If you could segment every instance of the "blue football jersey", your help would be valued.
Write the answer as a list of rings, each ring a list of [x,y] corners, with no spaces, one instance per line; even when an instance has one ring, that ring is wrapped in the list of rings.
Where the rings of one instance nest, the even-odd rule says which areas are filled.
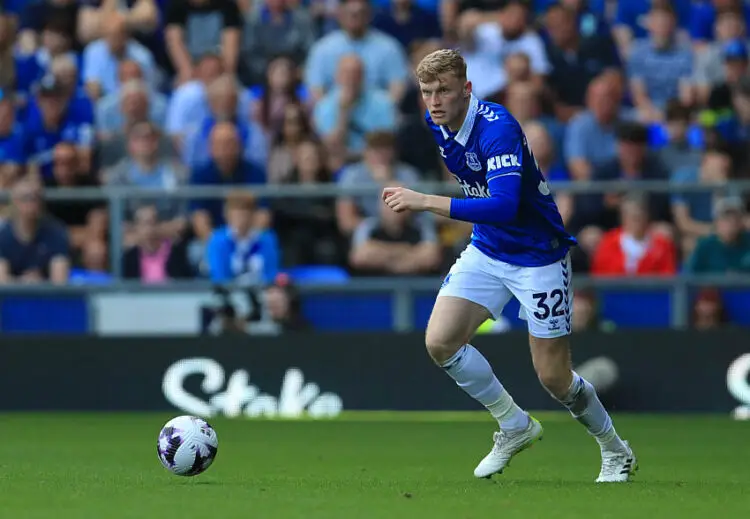
[[[559,212],[546,181],[538,166],[519,123],[502,105],[481,101],[472,95],[466,119],[458,132],[453,133],[446,127],[435,124],[427,112],[426,120],[434,135],[444,162],[458,182],[467,198],[490,198],[489,182],[504,182],[502,177],[521,176],[518,211],[514,220],[501,225],[474,224],[471,242],[489,257],[518,266],[545,266],[560,260],[577,241],[566,232]]]

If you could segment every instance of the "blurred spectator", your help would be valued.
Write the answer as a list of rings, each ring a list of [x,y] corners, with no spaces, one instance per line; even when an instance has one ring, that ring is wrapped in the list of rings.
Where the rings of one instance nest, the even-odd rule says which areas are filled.
[[[301,105],[300,93],[301,88],[297,69],[293,61],[284,55],[271,60],[263,80],[263,84],[260,89],[259,96],[253,104],[254,118],[266,131],[269,136],[273,141],[281,130],[285,119],[285,108],[290,104]]]
[[[41,32],[40,44],[36,51],[32,56],[35,63],[25,65],[32,68],[36,65],[37,70],[31,72],[31,77],[41,78],[44,74],[49,73],[52,62],[56,57],[66,55],[74,61],[78,67],[79,58],[74,50],[75,46],[75,39],[66,33],[66,25],[63,19],[55,18],[46,21]],[[28,70],[25,74],[29,74]]]
[[[218,229],[211,234],[206,250],[206,254],[209,276],[213,283],[226,283],[232,281],[245,284],[272,283],[278,272],[280,265],[279,250],[275,232],[257,224],[262,218],[257,213],[256,199],[252,194],[237,193],[229,196],[226,202],[226,226]]]
[[[336,219],[336,207],[334,199],[317,197],[311,198],[292,197],[278,199],[273,203],[274,227],[279,235],[285,265],[340,264],[344,262],[342,237],[338,231]],[[315,187],[316,184],[330,180],[325,164],[322,148],[316,142],[307,140],[300,143],[296,149],[295,168],[288,182],[303,186]]]
[[[23,125],[17,120],[13,93],[8,89],[0,89],[0,189],[6,189],[10,187],[25,169],[27,159],[24,147],[25,138]]]
[[[595,77],[608,68],[620,68],[621,62],[611,39],[603,37],[597,34],[585,37],[578,32],[576,11],[561,4],[552,4],[546,15],[545,24],[551,40],[547,48],[551,69],[549,84],[554,95],[556,113],[562,120],[567,120],[584,106],[588,87]]]
[[[133,125],[128,135],[127,156],[111,169],[106,171],[104,177],[104,185],[111,187],[137,187],[145,190],[154,191],[162,195],[157,199],[137,199],[131,198],[127,200],[126,220],[131,222],[137,209],[143,206],[154,206],[158,212],[159,230],[161,236],[175,240],[186,230],[186,200],[168,196],[169,192],[187,183],[187,173],[184,167],[178,162],[162,155],[159,150],[160,132],[156,126],[148,122],[141,122]],[[128,239],[126,231],[126,241],[131,244],[133,239]]]
[[[362,61],[364,81],[368,89],[389,91],[392,100],[398,103],[405,91],[409,71],[407,59],[403,50],[397,40],[377,30],[370,28],[371,10],[368,0],[341,0],[339,8],[339,21],[341,29],[332,32],[315,42],[309,52],[305,73],[305,82],[315,100],[319,100],[334,87],[334,82],[340,79],[342,62],[345,57],[354,54]]]
[[[621,226],[605,233],[594,256],[590,274],[598,276],[627,276],[674,275],[677,271],[676,251],[672,240],[660,232],[654,230],[651,225],[647,200],[641,197],[631,195],[620,204]]]
[[[225,71],[231,74],[236,74],[239,56],[242,25],[242,19],[236,2],[232,0],[168,0],[166,5],[165,22],[165,41],[171,64],[177,74],[177,84],[181,85],[194,79],[194,64],[203,56],[208,53],[220,52]]]
[[[130,60],[138,64],[143,75],[150,88],[155,89],[157,85],[157,70],[154,58],[149,50],[135,40],[129,37],[125,16],[118,13],[112,13],[103,20],[103,38],[95,41],[87,45],[83,54],[83,78],[88,92],[93,100],[116,92],[121,85],[118,80],[120,75],[119,67],[122,60]]]
[[[710,1],[704,1],[692,2],[690,16],[690,35],[693,40],[701,44],[712,41],[721,35],[716,23],[721,16],[721,12],[731,12],[733,16],[737,18],[740,23],[747,24],[750,20],[750,6],[742,0],[714,0]]]
[[[390,185],[395,182],[407,185],[419,182],[419,173],[410,166],[399,162],[395,154],[395,140],[392,134],[385,132],[374,132],[367,135],[367,144],[362,161],[348,166],[343,169],[337,181],[342,188],[385,185]],[[377,194],[353,196],[344,194],[336,201],[336,211],[339,230],[346,236],[350,235],[360,224],[364,218],[377,217],[383,204]]]
[[[743,200],[737,197],[729,197],[717,201],[714,206],[714,219],[715,233],[700,239],[686,265],[686,270],[692,273],[703,274],[750,273],[750,232],[743,229],[743,219],[745,212]]]
[[[553,142],[556,149],[562,150],[564,145],[565,127],[554,117],[544,114],[543,109],[542,89],[538,87],[531,81],[520,81],[509,84],[506,93],[505,105],[522,126],[530,122],[535,121],[543,125]],[[564,158],[559,152],[553,165],[557,169],[564,168]]]
[[[617,157],[595,168],[592,180],[612,181],[619,180],[628,181],[667,180],[670,176],[656,155],[647,148],[648,130],[639,123],[628,122],[617,125]],[[576,196],[573,229],[579,229],[588,225],[595,225],[606,230],[614,228],[619,220],[619,208],[622,197],[622,193],[606,193],[604,194],[588,194]],[[671,222],[671,213],[668,195],[661,193],[653,193],[648,198],[649,215],[656,222]]]
[[[459,39],[462,43],[468,74],[472,77],[473,91],[479,98],[485,98],[504,89],[508,80],[503,65],[504,57],[517,53],[526,54],[529,58],[535,81],[541,86],[543,77],[550,73],[551,69],[543,42],[540,36],[529,28],[529,11],[528,2],[521,0],[507,0],[495,20],[489,21],[479,13],[466,13],[463,17],[458,29]]]
[[[630,113],[620,105],[623,95],[622,86],[617,75],[605,74],[595,79],[589,86],[587,94],[587,109],[571,119],[565,135],[564,154],[572,180],[586,181],[592,177],[593,168],[615,157],[617,145],[615,130],[616,123],[629,117]]]
[[[349,262],[357,274],[384,275],[406,275],[435,274],[441,262],[441,251],[434,222],[430,220],[416,218],[414,213],[408,211],[397,213],[381,202],[378,216],[365,218],[358,226],[353,234]]]
[[[735,138],[732,143],[732,151],[737,163],[737,170],[742,178],[750,178],[750,150],[748,149],[747,142],[750,138],[750,76],[746,76],[740,80],[733,90],[732,95],[733,114],[734,114],[736,126],[734,130],[734,134]]]
[[[46,76],[40,83],[37,94],[27,110],[25,124],[27,132],[26,151],[29,155],[34,174],[41,174],[42,178],[49,179],[52,175],[52,150],[57,143],[64,141],[75,143],[78,150],[78,163],[80,172],[88,173],[91,169],[94,139],[93,124],[93,116],[88,105],[84,106],[68,95],[63,84],[54,76]]]
[[[307,10],[294,5],[291,0],[263,0],[262,5],[257,9],[245,15],[240,70],[240,76],[245,85],[260,85],[264,80],[268,66],[274,57],[282,55],[289,57],[294,66],[301,65],[308,51],[315,42],[315,32],[313,22]]]
[[[626,0],[616,2],[616,13],[613,28],[613,34],[621,54],[625,59],[630,55],[631,45],[634,39],[646,38],[651,20],[647,17],[652,6],[666,6],[675,9],[680,28],[687,26],[691,16],[690,10],[692,0]]]
[[[700,104],[705,104],[708,100],[711,89],[726,79],[724,66],[727,44],[738,39],[745,44],[746,34],[745,22],[738,10],[726,10],[719,14],[716,21],[716,39],[708,44],[706,48],[695,55],[694,70],[692,80],[695,86],[697,99]]]
[[[142,205],[135,212],[134,224],[136,240],[136,244],[125,251],[122,260],[122,270],[124,279],[138,279],[145,284],[165,283],[174,279],[184,279],[193,277],[193,273],[187,261],[187,253],[183,244],[165,236],[161,231],[167,222],[160,221],[159,212],[154,205]]]
[[[241,146],[240,137],[236,126],[229,122],[222,122],[216,124],[210,132],[210,160],[204,164],[193,169],[190,180],[190,184],[196,186],[212,186],[262,184],[266,181],[264,171],[253,163],[244,160],[241,156]],[[224,225],[224,214],[222,198],[194,199],[190,204],[191,219],[194,233],[201,240],[207,239],[213,228]],[[271,217],[266,209],[253,209],[259,219],[263,220],[262,224],[268,226]]]
[[[68,227],[70,243],[73,248],[80,248],[89,236],[88,228],[90,213],[96,210],[102,210],[103,202],[94,200],[51,200],[46,203],[47,212]],[[78,152],[74,144],[67,142],[59,142],[53,150],[52,176],[44,179],[46,187],[59,188],[96,187],[97,183],[92,178],[90,174],[81,173],[78,163],[79,159]]]
[[[208,147],[209,137],[213,127],[219,122],[225,121],[233,123],[238,131],[244,158],[258,165],[265,165],[268,157],[268,145],[265,133],[257,123],[237,116],[239,105],[239,92],[238,85],[233,76],[225,75],[212,82],[208,89],[208,99],[210,112],[206,118],[200,122],[196,130],[187,136],[186,142],[183,150],[183,158],[188,167],[194,167],[209,159],[209,151]]]
[[[700,166],[701,156],[700,151],[694,148],[687,139],[691,120],[691,110],[678,100],[674,99],[667,104],[665,111],[665,128],[668,140],[666,144],[658,150],[659,157],[667,170],[672,175],[681,168],[696,167]]]
[[[425,40],[441,37],[440,26],[436,17],[432,12],[427,11],[411,0],[390,0],[387,7],[377,11],[372,22],[373,27],[393,37],[401,44],[404,49],[409,50],[413,45]]]
[[[298,145],[305,140],[313,137],[312,130],[302,105],[289,103],[284,106],[283,120],[280,130],[275,137],[269,156],[267,171],[268,183],[282,183],[289,182],[295,166],[295,156]]]
[[[120,90],[103,99],[97,104],[96,111],[97,133],[100,140],[109,140],[119,135],[125,134],[132,125],[139,122],[149,121],[162,128],[166,117],[166,100],[163,95],[149,90],[148,85],[141,80],[135,79],[125,83]]]
[[[69,283],[78,285],[105,284],[112,282],[113,278],[109,272],[107,244],[102,241],[96,240],[89,240],[84,243],[80,252],[80,267],[73,267],[70,272]]]
[[[616,327],[615,323],[602,318],[599,304],[595,292],[587,290],[576,290],[573,297],[572,328],[574,332],[595,331],[612,332]]]
[[[697,239],[712,233],[713,205],[716,194],[725,191],[721,186],[731,177],[732,160],[727,149],[722,147],[711,147],[705,150],[700,163],[696,166],[687,166],[674,172],[671,179],[676,184],[686,184],[699,182],[708,186],[714,186],[714,189],[700,192],[675,192],[671,198],[672,209],[674,220],[683,242],[683,250],[687,252],[691,251]]]
[[[670,4],[655,3],[648,14],[649,37],[635,41],[628,59],[628,76],[635,106],[643,121],[662,121],[664,117],[664,109],[669,99],[678,98],[687,105],[691,105],[693,101],[692,86],[690,80],[692,74],[693,60],[692,50],[689,46],[678,43],[676,39],[676,16]]]
[[[17,183],[12,190],[13,215],[10,221],[0,229],[0,283],[36,283],[47,281],[62,285],[68,281],[70,267],[68,239],[64,227],[57,221],[46,214],[43,207],[42,190],[38,183],[26,180]]]
[[[523,127],[527,140],[541,171],[550,182],[569,180],[567,171],[560,166],[556,156],[557,151],[551,137],[544,126],[540,123],[532,121],[525,124]],[[569,194],[555,190],[555,201],[564,223],[569,221],[573,213],[573,197]]]
[[[723,327],[730,323],[728,314],[725,307],[721,294],[717,289],[711,288],[705,288],[700,290],[693,303],[691,314],[690,323],[691,328],[698,330],[709,330]]]
[[[43,0],[35,2],[27,2],[20,18],[19,34],[17,41],[18,48],[22,53],[29,54],[35,52],[39,45],[43,29],[50,21],[54,20],[64,32],[65,36],[71,41],[77,41],[78,18],[80,3],[76,0]]]
[[[741,40],[734,40],[725,44],[722,59],[724,71],[724,81],[717,83],[711,89],[707,101],[707,105],[708,111],[712,112],[719,123],[723,115],[723,111],[731,111],[732,107],[732,89],[736,87],[742,78],[748,74],[748,48],[746,43]]]
[[[314,124],[318,133],[324,140],[328,148],[328,152],[344,163],[350,154],[358,158],[363,151],[365,144],[365,134],[376,131],[394,131],[396,126],[396,116],[394,104],[385,93],[370,88],[370,83],[364,83],[363,64],[356,55],[349,55],[340,59],[338,67],[337,86],[318,102],[314,111]],[[361,4],[363,0],[349,0]]]
[[[287,276],[281,274],[276,277],[274,284],[265,289],[263,293],[263,297],[267,314],[271,321],[279,327],[281,332],[295,332],[309,330],[311,326],[305,319],[302,313],[302,304],[301,297],[297,289],[289,280]]]
[[[163,42],[158,38],[146,38],[145,36],[155,32],[160,26],[160,8],[164,5],[164,0],[82,0],[79,16],[80,23],[79,30],[79,39],[85,43],[93,41],[104,36],[106,22],[110,17],[118,15],[124,17],[126,26],[129,32],[138,34],[145,42],[153,44],[158,40],[163,46]]]

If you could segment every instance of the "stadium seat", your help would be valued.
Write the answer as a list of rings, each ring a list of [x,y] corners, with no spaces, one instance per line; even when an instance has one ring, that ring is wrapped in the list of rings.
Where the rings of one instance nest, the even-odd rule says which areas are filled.
[[[348,282],[350,278],[349,273],[344,269],[338,266],[320,265],[307,265],[294,267],[288,270],[287,273],[292,279],[294,283],[299,285],[310,284],[344,284]]]

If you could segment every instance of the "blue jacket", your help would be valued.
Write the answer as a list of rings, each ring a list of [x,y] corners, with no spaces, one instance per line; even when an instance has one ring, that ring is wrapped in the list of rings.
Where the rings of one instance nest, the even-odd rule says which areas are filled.
[[[271,230],[263,230],[251,235],[251,239],[244,244],[238,243],[229,227],[225,226],[214,231],[209,239],[206,250],[206,256],[210,280],[216,283],[224,283],[232,281],[243,281],[251,283],[262,283],[269,284],[273,282],[280,268],[280,255],[278,241],[275,233]]]

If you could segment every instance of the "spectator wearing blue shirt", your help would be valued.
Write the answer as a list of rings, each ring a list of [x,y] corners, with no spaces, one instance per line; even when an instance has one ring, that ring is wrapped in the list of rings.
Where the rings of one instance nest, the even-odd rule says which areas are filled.
[[[151,91],[145,82],[136,79],[126,82],[120,91],[100,101],[96,108],[97,135],[103,140],[110,140],[115,137],[126,133],[128,127],[137,122],[144,121],[149,121],[161,128],[164,124],[167,109],[166,100],[160,93]]]
[[[373,27],[395,38],[407,50],[411,49],[413,45],[422,41],[440,37],[441,35],[439,23],[434,13],[425,10],[410,0],[391,0],[390,4],[377,11],[372,22]]]
[[[644,121],[652,122],[664,120],[664,108],[669,100],[678,98],[687,105],[692,105],[693,97],[691,80],[693,64],[693,55],[691,47],[677,43],[675,31],[675,13],[669,5],[655,4],[649,13],[649,37],[637,40],[633,45],[628,62],[628,76],[634,103]]]
[[[310,50],[305,71],[305,82],[315,100],[321,99],[334,85],[340,61],[347,55],[356,54],[363,62],[366,85],[371,88],[388,91],[392,99],[399,102],[405,92],[409,75],[408,61],[404,51],[398,41],[392,37],[369,27],[371,19],[371,10],[368,0],[343,0],[339,8],[339,22],[342,29],[334,31],[317,41]]]
[[[229,185],[242,186],[265,183],[265,172],[258,166],[241,158],[241,143],[239,134],[235,125],[229,122],[222,122],[216,124],[210,132],[210,160],[192,171],[190,184],[196,186],[225,186]],[[207,239],[213,229],[223,225],[224,221],[223,203],[220,198],[194,199],[190,204],[190,209],[193,231],[200,242]],[[261,209],[257,212],[262,220],[259,225],[268,226],[270,222],[270,213],[265,209]]]
[[[280,256],[277,238],[272,230],[257,225],[256,200],[252,194],[237,193],[229,196],[226,202],[226,213],[227,225],[214,231],[211,235],[206,250],[206,258],[210,280],[215,283],[225,283],[234,282],[242,284],[272,284],[280,268]]]
[[[15,185],[12,192],[13,215],[10,221],[0,229],[0,284],[17,283],[37,283],[47,281],[57,284],[65,284],[68,280],[70,268],[68,238],[64,227],[58,222],[45,214],[43,207],[43,197],[40,185],[32,180],[22,180]]]
[[[370,88],[370,83],[364,83],[363,62],[355,55],[350,55],[340,59],[336,88],[327,94],[315,106],[313,120],[316,131],[324,140],[330,154],[342,165],[347,159],[360,157],[365,147],[365,135],[375,131],[396,131],[396,108],[393,102],[385,92]]]
[[[624,0],[618,2],[613,29],[613,34],[623,58],[627,58],[630,53],[633,40],[647,37],[648,21],[648,15],[652,6],[672,6],[676,14],[679,27],[683,28],[688,25],[692,0]]]
[[[208,88],[208,103],[210,111],[206,118],[199,122],[197,128],[188,134],[183,151],[183,159],[189,167],[194,167],[209,159],[209,151],[208,146],[209,136],[213,128],[218,122],[227,121],[232,122],[237,128],[242,143],[243,155],[246,160],[259,165],[266,164],[268,157],[268,141],[265,133],[258,123],[237,116],[240,97],[238,84],[232,75],[224,75],[212,82]]]
[[[53,147],[61,141],[76,143],[79,155],[80,172],[90,172],[92,163],[93,129],[93,113],[85,102],[69,96],[63,84],[54,76],[47,76],[40,82],[36,96],[27,112],[25,124],[26,132],[25,149],[35,173],[41,174],[42,178],[52,178]]]
[[[8,89],[0,89],[0,189],[8,188],[18,178],[26,164],[26,157],[24,147],[24,133],[23,126],[17,121],[13,93]]]
[[[698,44],[705,44],[715,39],[715,23],[721,11],[731,11],[737,16],[746,24],[750,23],[750,5],[741,0],[695,0],[690,7],[689,30],[691,38]]]
[[[118,73],[119,63],[123,60],[130,60],[138,63],[146,81],[152,89],[157,89],[157,70],[154,58],[148,49],[129,36],[125,17],[118,13],[113,13],[103,20],[104,37],[87,45],[83,54],[83,78],[89,95],[95,100],[117,91],[120,86]]]

